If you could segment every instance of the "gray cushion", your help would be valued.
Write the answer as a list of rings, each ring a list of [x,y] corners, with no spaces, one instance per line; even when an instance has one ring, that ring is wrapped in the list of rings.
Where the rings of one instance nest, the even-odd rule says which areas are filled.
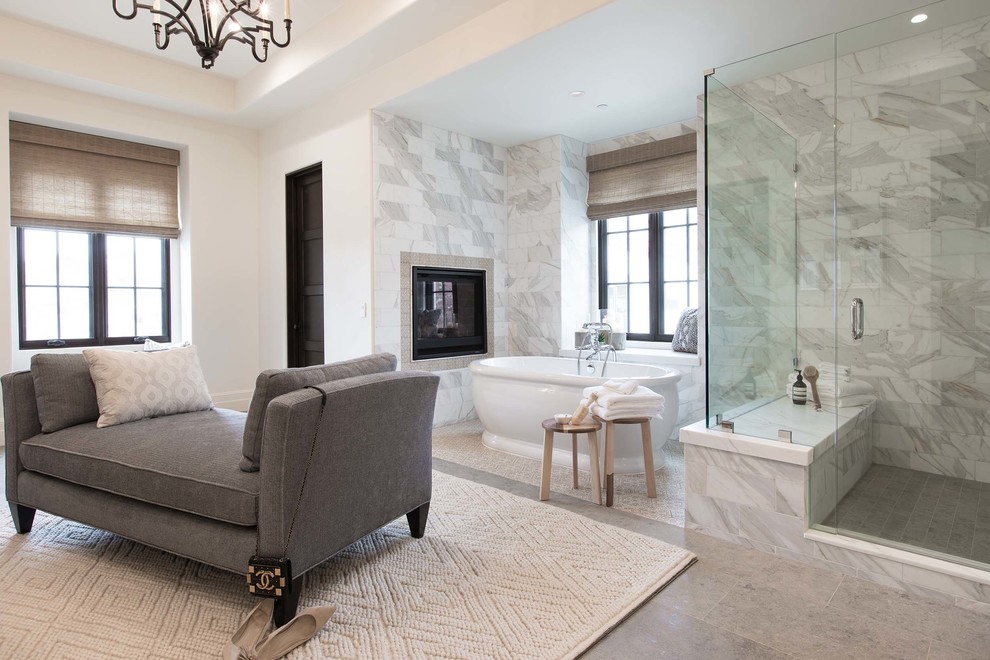
[[[90,375],[89,365],[82,354],[36,354],[31,357],[31,372],[35,387],[39,419],[43,433],[52,433],[71,426],[96,420],[100,415],[94,383]]]
[[[19,457],[25,469],[134,499],[239,525],[257,525],[259,475],[242,472],[237,466],[246,414],[217,409],[138,421],[101,429],[90,423],[35,436],[19,446]]]
[[[277,397],[305,387],[357,376],[396,371],[397,357],[388,353],[380,353],[342,362],[299,368],[266,370],[261,373],[257,379],[244,430],[243,445],[243,457],[240,462],[241,469],[247,472],[253,472],[260,469],[262,437],[268,404]]]
[[[698,352],[698,308],[690,308],[683,311],[679,320],[672,339],[672,350],[680,352],[694,353]]]

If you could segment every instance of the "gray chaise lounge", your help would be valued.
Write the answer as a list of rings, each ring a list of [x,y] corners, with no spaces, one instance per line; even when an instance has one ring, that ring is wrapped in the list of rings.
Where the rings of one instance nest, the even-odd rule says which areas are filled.
[[[356,541],[405,513],[414,538],[424,535],[431,493],[431,432],[438,377],[423,372],[395,372],[395,356],[379,355],[321,367],[264,372],[259,378],[249,414],[218,409],[162,417],[97,429],[95,419],[50,433],[42,433],[34,380],[29,370],[2,376],[6,447],[6,494],[18,533],[29,533],[37,509],[85,523],[169,552],[245,576],[251,556],[289,558],[292,569],[291,589],[276,601],[276,620],[282,624],[294,615],[306,572]],[[303,498],[298,500],[324,396],[310,384],[326,392],[325,415],[318,434]],[[249,437],[252,426],[260,439],[260,470],[251,472]],[[297,501],[299,506],[289,546],[283,553]],[[78,397],[59,397],[62,407]],[[76,384],[89,373],[75,371]],[[52,406],[51,398],[39,403]]]

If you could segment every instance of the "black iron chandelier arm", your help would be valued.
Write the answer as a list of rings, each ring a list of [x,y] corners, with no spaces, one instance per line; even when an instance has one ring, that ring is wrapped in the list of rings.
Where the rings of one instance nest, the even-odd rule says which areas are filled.
[[[203,32],[202,37],[190,10],[196,0],[156,0],[152,3],[132,0],[129,12],[120,10],[119,0],[112,0],[114,12],[120,19],[131,20],[137,17],[139,9],[148,10],[152,15],[155,34],[155,45],[160,50],[165,50],[169,45],[171,35],[186,34],[203,59],[204,68],[211,68],[216,57],[227,42],[233,40],[251,46],[253,56],[259,63],[267,60],[269,43],[281,48],[288,46],[291,40],[291,18],[283,19],[285,30],[285,41],[279,41],[274,34],[274,21],[268,18],[266,7],[273,0],[263,1],[254,6],[254,0],[198,0]],[[239,14],[243,17],[244,25],[237,20]]]

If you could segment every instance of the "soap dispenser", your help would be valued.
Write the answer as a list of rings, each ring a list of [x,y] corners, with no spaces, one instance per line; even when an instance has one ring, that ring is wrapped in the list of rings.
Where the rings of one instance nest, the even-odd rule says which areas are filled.
[[[791,389],[792,401],[795,405],[806,405],[807,399],[807,386],[803,380],[801,370],[797,370],[797,378]]]

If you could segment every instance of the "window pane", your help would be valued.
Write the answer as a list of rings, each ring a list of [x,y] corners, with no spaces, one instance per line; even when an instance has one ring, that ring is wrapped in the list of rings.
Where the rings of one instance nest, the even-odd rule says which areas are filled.
[[[627,227],[627,218],[623,216],[621,217],[611,218],[606,220],[607,224],[606,230],[609,232],[625,231]]]
[[[629,288],[629,327],[628,332],[635,334],[650,334],[650,311],[649,288],[649,284],[632,284]]]
[[[162,287],[162,259],[163,255],[162,242],[166,239],[152,238],[135,238],[136,267],[136,286],[141,287]]]
[[[136,336],[158,336],[163,335],[162,301],[162,289],[142,289],[137,291],[137,331]]]
[[[688,217],[688,222],[692,224],[697,224],[698,220],[697,216],[698,212],[697,207],[694,207],[687,209]]]
[[[693,282],[689,284],[689,295],[688,308],[699,308],[698,290],[698,286],[697,282]]]
[[[611,323],[613,330],[621,332],[626,331],[628,316],[628,290],[626,285],[609,285],[607,288],[607,306],[611,313]]]
[[[106,235],[107,284],[111,287],[129,287],[134,286],[134,238],[127,236]]]
[[[649,273],[649,231],[637,231],[629,233],[629,280],[632,282],[648,282],[650,278]]]
[[[81,286],[88,287],[90,283],[90,242],[88,234],[76,232],[58,232],[59,284],[63,286]]]
[[[53,286],[57,284],[56,265],[56,232],[47,230],[23,229],[24,243],[25,285],[38,285]],[[46,338],[54,338],[54,333]]]
[[[639,214],[641,215],[629,216],[629,231],[633,230],[648,229],[649,223],[649,214]]]
[[[688,285],[684,283],[676,283],[674,284],[664,284],[664,291],[663,328],[663,334],[673,334],[679,319],[684,310],[688,307]]]
[[[697,280],[698,276],[698,264],[700,260],[698,253],[697,224],[688,228],[688,244],[689,266],[688,279],[693,280]]]
[[[666,227],[686,224],[687,216],[686,209],[676,209],[678,210],[666,211],[663,212],[663,226]]]
[[[61,333],[59,339],[83,339],[92,337],[90,318],[90,288],[62,287],[59,292],[60,319]]]
[[[26,324],[25,340],[45,340],[58,338],[57,300],[56,289],[52,287],[30,287],[25,289]]]
[[[688,280],[687,255],[687,227],[682,227],[663,229],[663,277],[664,281],[677,280]]]
[[[607,236],[607,282],[627,282],[627,263],[628,259],[627,234],[623,233]]]
[[[107,312],[108,322],[108,335],[112,337],[130,337],[137,336],[135,325],[134,294],[134,289],[108,289],[108,308]]]

